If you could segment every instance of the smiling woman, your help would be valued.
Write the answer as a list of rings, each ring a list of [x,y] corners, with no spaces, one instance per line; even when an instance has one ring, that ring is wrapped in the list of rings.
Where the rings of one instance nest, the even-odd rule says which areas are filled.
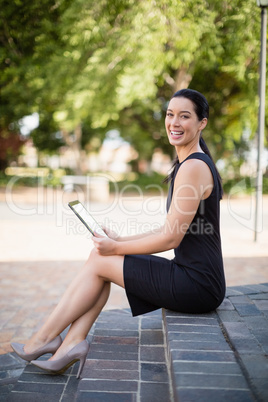
[[[222,193],[220,177],[204,143],[201,139],[202,130],[206,127],[208,116],[208,105],[204,96],[196,91],[187,89],[176,92],[169,104],[166,119],[166,129],[170,144],[175,147],[177,158],[170,176],[170,185],[167,203],[167,213],[164,225],[148,232],[123,238],[106,229],[107,237],[95,233],[92,239],[95,246],[83,268],[66,291],[58,305],[41,328],[26,344],[12,344],[14,351],[20,356],[40,368],[52,373],[61,373],[76,361],[80,361],[78,378],[83,367],[89,347],[85,339],[90,329],[108,299],[111,281],[125,289],[133,316],[143,314],[162,307],[185,313],[202,313],[211,311],[220,305],[225,295],[225,282],[222,257],[219,224],[219,203]],[[161,252],[174,248],[175,257],[171,260],[151,254]],[[48,361],[36,361],[38,357],[47,352],[54,353]],[[59,335],[70,324],[70,328],[63,342]]]
[[[187,123],[187,120],[193,120],[197,119],[195,130],[199,125],[199,135],[194,139],[199,142],[199,146],[204,153],[208,155],[212,162],[220,185],[221,197],[223,192],[220,175],[202,135],[202,130],[206,127],[209,116],[209,106],[205,97],[200,93],[194,90],[183,89],[176,92],[173,96],[168,106],[165,121],[166,129],[170,143],[176,147],[176,140],[184,137],[184,141],[187,141],[187,136],[188,135],[184,135],[185,130],[187,134],[187,128],[191,128],[191,124]],[[179,159],[177,154],[174,166]],[[166,181],[170,180],[172,176],[172,172],[171,174]],[[178,112],[177,119],[176,118],[176,112]],[[183,110],[177,109],[181,107]],[[181,146],[181,143],[177,144]]]
[[[190,145],[195,146],[196,142],[199,142],[200,131],[205,128],[207,122],[207,118],[203,118],[200,122],[195,112],[193,104],[189,99],[180,97],[173,97],[170,102],[167,110],[165,122],[167,134],[171,145],[175,146],[178,155],[178,150],[181,155],[184,147],[186,151]]]

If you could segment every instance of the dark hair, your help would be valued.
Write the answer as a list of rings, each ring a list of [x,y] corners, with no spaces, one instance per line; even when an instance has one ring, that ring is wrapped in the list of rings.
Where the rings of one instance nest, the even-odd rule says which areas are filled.
[[[199,121],[203,120],[205,118],[209,119],[209,105],[204,95],[199,92],[195,90],[189,89],[182,89],[173,94],[172,99],[176,97],[181,97],[189,99],[193,103],[194,109]],[[199,141],[199,144],[204,153],[208,155],[211,159],[214,165],[219,183],[220,187],[220,194],[222,198],[223,193],[222,184],[222,180],[217,168],[214,162],[210,152],[201,133]],[[175,169],[177,163],[179,161],[177,156],[174,162],[172,171],[166,179],[165,182],[169,182],[173,177]]]

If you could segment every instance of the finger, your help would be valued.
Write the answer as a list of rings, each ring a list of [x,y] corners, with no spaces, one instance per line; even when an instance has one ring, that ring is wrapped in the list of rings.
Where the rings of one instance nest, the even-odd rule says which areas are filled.
[[[99,246],[99,241],[98,240],[100,239],[96,239],[92,238],[93,243],[95,248],[98,248]]]
[[[101,235],[96,231],[94,231],[94,236],[98,238],[103,238],[106,236]]]
[[[108,235],[109,229],[103,225],[101,225],[102,230]]]

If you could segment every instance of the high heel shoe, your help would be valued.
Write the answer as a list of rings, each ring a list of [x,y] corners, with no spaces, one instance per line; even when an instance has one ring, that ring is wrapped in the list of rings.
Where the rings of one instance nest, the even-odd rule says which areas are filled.
[[[58,336],[48,343],[34,352],[30,353],[26,353],[24,350],[24,344],[18,343],[11,343],[11,346],[16,354],[23,359],[29,362],[36,359],[45,354],[48,353],[54,354],[58,348],[59,348],[62,343],[62,340],[60,335],[58,335]]]
[[[34,360],[30,362],[37,367],[47,371],[52,374],[61,374],[65,372],[69,367],[79,360],[80,363],[77,375],[77,380],[79,378],[85,363],[87,355],[89,348],[89,343],[85,340],[78,344],[73,348],[63,357],[57,360],[51,361],[52,360],[46,361],[36,361]]]

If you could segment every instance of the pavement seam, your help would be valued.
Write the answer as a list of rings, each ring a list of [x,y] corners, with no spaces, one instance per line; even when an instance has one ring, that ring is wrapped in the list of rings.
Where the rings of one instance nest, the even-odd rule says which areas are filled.
[[[229,346],[234,355],[243,375],[253,396],[256,401],[260,401],[258,394],[258,392],[251,379],[245,365],[244,364],[241,358],[239,353],[233,344],[230,337],[229,336],[224,324],[219,315],[217,314],[219,322],[219,325],[223,334],[223,335]],[[233,296],[228,296],[227,298],[233,306],[233,303],[229,300]],[[235,307],[234,305],[234,309],[237,311]]]
[[[162,326],[164,345],[165,355],[165,359],[168,373],[169,383],[170,396],[171,402],[174,402],[175,400],[174,396],[172,380],[172,376],[171,363],[168,355],[167,336],[165,329],[164,322],[164,313],[163,315],[164,309],[162,309]]]

